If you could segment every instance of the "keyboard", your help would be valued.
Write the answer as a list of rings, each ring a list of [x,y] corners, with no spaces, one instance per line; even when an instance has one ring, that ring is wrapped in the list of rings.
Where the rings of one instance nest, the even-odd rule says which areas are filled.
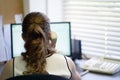
[[[88,60],[80,67],[83,69],[95,72],[105,73],[110,74],[114,74],[118,72],[120,72],[120,61],[107,60],[98,58],[92,58]]]

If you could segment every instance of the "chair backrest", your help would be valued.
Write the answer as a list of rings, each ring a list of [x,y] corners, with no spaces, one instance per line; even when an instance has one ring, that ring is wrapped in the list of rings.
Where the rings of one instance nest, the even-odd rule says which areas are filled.
[[[65,78],[64,78],[60,76],[53,75],[45,74],[35,74],[31,75],[26,75],[16,76],[5,80],[70,80]]]

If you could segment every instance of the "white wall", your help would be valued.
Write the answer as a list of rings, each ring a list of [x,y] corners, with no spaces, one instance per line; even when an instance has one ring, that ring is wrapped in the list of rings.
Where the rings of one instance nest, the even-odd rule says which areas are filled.
[[[46,0],[30,0],[30,12],[35,11],[39,11],[46,14]]]
[[[61,21],[63,20],[63,7],[62,3],[63,5],[63,0],[48,0],[48,4],[47,9],[48,13],[47,11],[49,17],[52,22]]]
[[[24,14],[25,16],[28,12],[29,14],[30,9],[29,6],[30,6],[29,2],[30,4],[29,0],[23,0],[23,2]]]
[[[48,0],[23,0],[24,8],[24,13],[25,15],[30,12],[38,11],[46,14],[46,1]]]
[[[62,5],[62,1],[64,0],[23,0],[24,4],[23,2],[24,6],[24,15],[25,15],[30,12],[37,11],[45,13],[47,16],[48,14],[48,18],[49,17],[51,22],[62,21],[63,19]]]

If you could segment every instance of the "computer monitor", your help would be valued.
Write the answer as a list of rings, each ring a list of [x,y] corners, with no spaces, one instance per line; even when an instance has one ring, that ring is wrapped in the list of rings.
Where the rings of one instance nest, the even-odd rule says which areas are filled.
[[[51,22],[50,25],[51,31],[53,31],[57,33],[57,38],[56,49],[57,51],[61,51],[63,55],[70,56],[71,56],[71,26],[70,22]],[[12,57],[15,57],[21,55],[21,53],[25,51],[24,46],[24,42],[21,35],[22,31],[22,24],[11,24],[11,48],[12,46],[11,51],[12,51],[11,54],[12,52]]]

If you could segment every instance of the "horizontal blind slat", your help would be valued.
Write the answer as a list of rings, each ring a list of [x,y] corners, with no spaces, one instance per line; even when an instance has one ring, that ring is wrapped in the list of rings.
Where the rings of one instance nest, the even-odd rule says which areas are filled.
[[[82,53],[87,54],[95,55],[104,56],[107,54],[113,55],[117,55],[120,56],[120,49],[119,51],[120,45],[120,25],[120,1],[118,0],[65,0],[64,5],[64,15],[65,15],[64,19],[65,21],[69,21],[71,22],[72,38],[80,39],[82,42]],[[108,56],[111,57],[113,56]]]

